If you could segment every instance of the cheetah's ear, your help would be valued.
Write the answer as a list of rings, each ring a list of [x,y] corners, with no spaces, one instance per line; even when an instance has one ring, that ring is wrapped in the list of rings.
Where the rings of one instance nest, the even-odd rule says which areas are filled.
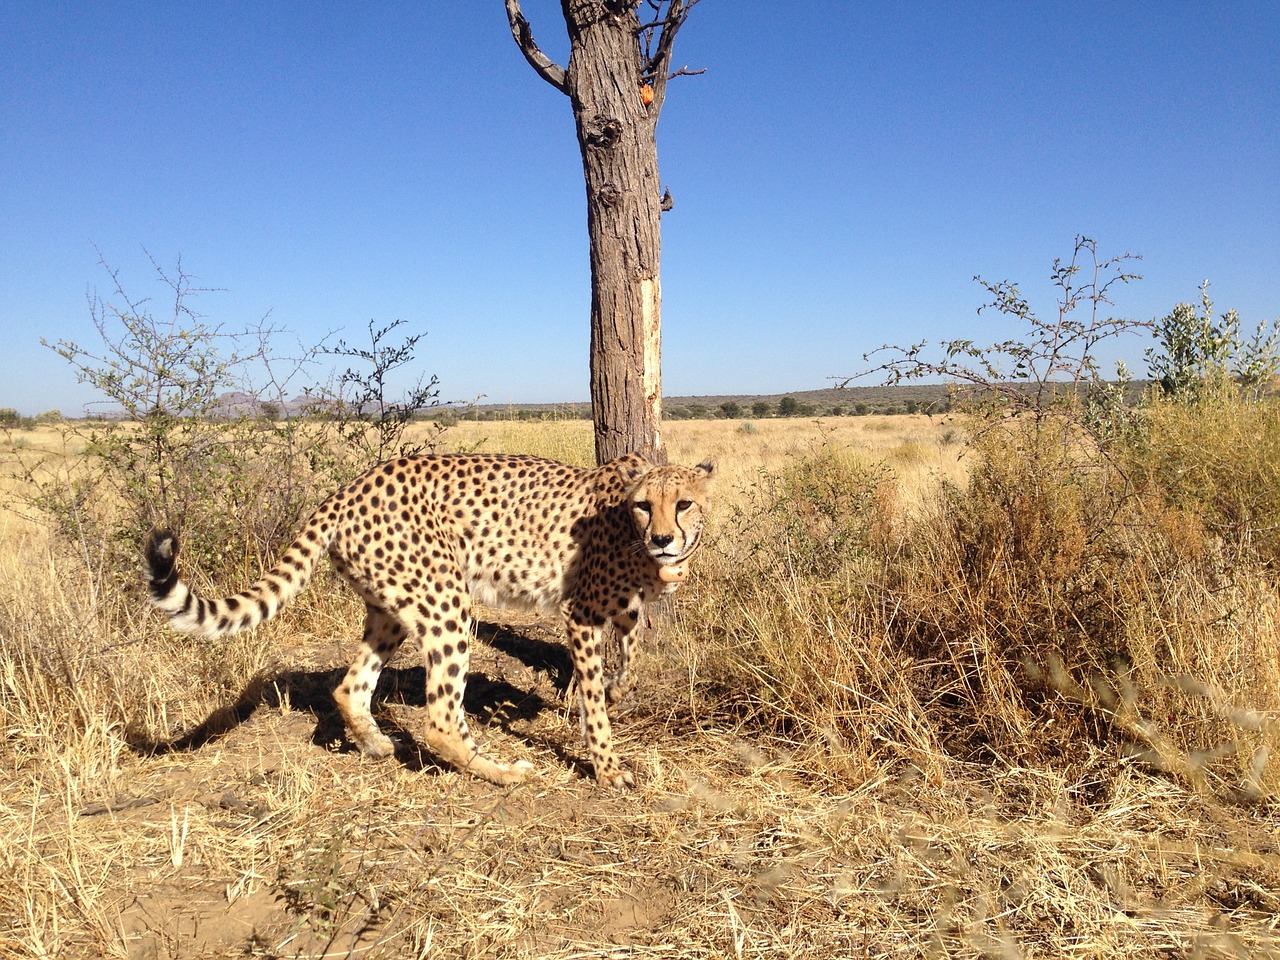
[[[716,470],[716,462],[713,458],[709,458],[695,468],[696,472],[703,474],[705,478],[709,480],[713,478]]]
[[[631,453],[614,459],[611,463],[622,478],[629,484],[633,484],[637,482],[645,475],[653,469],[653,465],[639,454]]]

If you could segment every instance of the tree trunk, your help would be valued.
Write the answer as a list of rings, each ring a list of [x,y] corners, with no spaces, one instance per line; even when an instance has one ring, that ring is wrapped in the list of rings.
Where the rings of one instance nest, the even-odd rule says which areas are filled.
[[[659,102],[645,103],[637,44],[638,20],[633,8],[611,13],[620,5],[600,0],[562,0],[572,47],[565,89],[571,101],[584,168],[591,269],[590,361],[592,405],[597,462],[637,451],[660,463],[666,460],[662,439],[660,236],[661,197],[655,136]]]
[[[586,188],[591,275],[591,391],[597,461],[636,451],[660,464],[667,455],[660,431],[662,409],[661,364],[660,215],[670,207],[670,198],[659,191],[655,127],[664,101],[673,41],[695,0],[560,0],[572,50],[567,68],[555,64],[538,48],[518,0],[504,0],[512,35],[529,64],[547,82],[570,97],[581,152]],[[641,25],[637,11],[642,6],[654,19]]]

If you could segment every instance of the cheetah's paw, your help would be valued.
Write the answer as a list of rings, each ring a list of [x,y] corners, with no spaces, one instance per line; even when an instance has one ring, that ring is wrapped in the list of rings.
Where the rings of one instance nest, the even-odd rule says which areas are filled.
[[[495,765],[495,782],[501,785],[510,785],[522,782],[534,771],[535,767],[529,760],[519,760],[511,764]]]
[[[393,741],[384,734],[378,733],[367,734],[356,741],[360,750],[364,755],[374,759],[384,759],[393,755],[396,750]]]
[[[633,774],[627,770],[600,771],[596,777],[598,783],[603,786],[615,789],[635,789],[635,782]]]

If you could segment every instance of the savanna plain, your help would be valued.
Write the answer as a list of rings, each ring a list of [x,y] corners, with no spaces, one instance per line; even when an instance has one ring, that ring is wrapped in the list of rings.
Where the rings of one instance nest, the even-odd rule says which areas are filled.
[[[1226,401],[1197,410],[1154,404],[1140,441],[1101,451],[1068,417],[988,423],[920,416],[680,421],[665,428],[672,461],[718,460],[718,487],[707,541],[686,584],[645,635],[630,690],[612,710],[617,748],[636,773],[635,791],[601,790],[589,777],[559,625],[528,615],[481,609],[465,707],[484,751],[536,767],[527,782],[501,789],[436,765],[415,736],[423,717],[421,657],[406,648],[383,676],[374,712],[398,745],[395,758],[373,762],[350,748],[329,698],[358,641],[362,606],[333,576],[320,576],[290,609],[254,633],[216,642],[175,636],[146,605],[137,568],[113,563],[80,521],[75,468],[88,453],[84,430],[56,424],[8,434],[0,554],[0,956],[77,958],[362,957],[1256,958],[1280,955],[1280,775],[1280,597],[1275,530],[1279,424],[1275,404]],[[525,452],[585,464],[593,457],[587,421],[455,423],[434,440],[438,449]],[[201,580],[198,556],[187,568],[200,589],[228,594],[256,576],[263,559],[228,535],[217,581]],[[66,482],[54,518],[28,485]]]

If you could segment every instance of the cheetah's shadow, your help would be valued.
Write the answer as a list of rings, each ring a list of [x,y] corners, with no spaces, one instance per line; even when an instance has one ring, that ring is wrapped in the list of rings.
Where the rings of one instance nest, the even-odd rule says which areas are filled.
[[[219,707],[188,732],[169,740],[155,739],[135,730],[125,733],[130,748],[141,755],[157,755],[193,751],[222,738],[249,720],[260,707],[279,708],[287,703],[291,709],[311,712],[316,722],[310,739],[313,744],[344,753],[358,750],[348,739],[331,694],[348,671],[345,666],[322,670],[298,670],[255,676],[233,702]],[[468,671],[463,705],[470,725],[496,725],[528,743],[555,753],[572,766],[582,765],[556,744],[513,728],[514,722],[534,720],[543,710],[557,706],[541,695],[474,669]],[[379,708],[385,705],[425,707],[425,669],[420,666],[383,669],[373,700],[373,713],[396,746],[395,759],[413,770],[440,771],[440,767],[423,751],[410,732]],[[477,638],[536,671],[546,673],[558,697],[564,698],[573,677],[572,660],[564,647],[493,624],[477,622]]]

